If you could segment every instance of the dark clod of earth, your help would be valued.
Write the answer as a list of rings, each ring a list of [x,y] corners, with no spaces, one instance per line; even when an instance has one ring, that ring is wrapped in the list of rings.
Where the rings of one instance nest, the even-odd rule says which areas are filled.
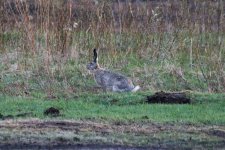
[[[162,92],[157,92],[153,95],[151,96],[147,96],[147,98],[146,102],[149,103],[160,103],[175,104],[189,104],[191,103],[191,99],[187,97],[185,93],[168,93],[161,91]]]
[[[60,115],[60,113],[59,109],[52,107],[49,108],[44,111],[44,115],[46,115],[56,117]]]

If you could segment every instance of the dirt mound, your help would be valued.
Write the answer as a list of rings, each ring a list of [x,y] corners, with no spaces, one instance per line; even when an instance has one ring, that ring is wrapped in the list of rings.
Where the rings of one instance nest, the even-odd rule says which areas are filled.
[[[44,111],[44,115],[55,117],[59,116],[60,114],[60,113],[59,109],[52,107],[49,108]]]
[[[147,103],[160,103],[175,104],[189,104],[191,103],[191,99],[187,97],[185,93],[166,93],[162,91],[160,92],[158,92],[151,96],[147,96]]]

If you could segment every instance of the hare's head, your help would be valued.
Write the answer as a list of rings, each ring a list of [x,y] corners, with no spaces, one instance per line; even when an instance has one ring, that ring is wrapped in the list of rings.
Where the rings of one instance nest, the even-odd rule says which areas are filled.
[[[97,50],[95,49],[94,48],[93,53],[94,53],[93,62],[91,62],[88,64],[86,65],[88,66],[86,66],[88,70],[94,70],[99,68],[98,61]]]

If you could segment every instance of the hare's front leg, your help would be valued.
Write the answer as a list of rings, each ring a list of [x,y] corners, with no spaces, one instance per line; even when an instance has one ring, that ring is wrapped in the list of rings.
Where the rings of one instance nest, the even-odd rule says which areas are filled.
[[[103,92],[108,93],[106,92],[112,91],[112,87],[103,86],[103,88],[102,86]]]
[[[102,86],[103,92],[106,93],[107,93],[107,87],[106,86]]]

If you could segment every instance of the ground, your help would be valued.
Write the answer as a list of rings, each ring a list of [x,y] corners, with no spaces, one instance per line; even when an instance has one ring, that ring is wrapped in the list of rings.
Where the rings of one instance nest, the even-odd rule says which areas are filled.
[[[42,120],[33,118],[28,120],[23,119],[13,120],[5,120],[0,122],[0,148],[74,148],[74,147],[86,149],[92,148],[97,149],[117,148],[126,149],[169,149],[190,148],[194,149],[217,148],[224,148],[225,142],[225,126],[208,125],[198,126],[191,124],[164,124],[147,122],[139,123],[112,123],[81,120],[78,121],[74,120]]]
[[[89,149],[223,149],[225,144],[225,113],[224,109],[225,103],[224,98],[224,94],[208,94],[202,93],[182,92],[182,96],[186,95],[190,102],[183,104],[177,103],[177,98],[174,104],[169,103],[164,104],[162,99],[169,97],[161,97],[160,103],[150,103],[148,98],[153,98],[159,94],[155,95],[149,91],[141,92],[135,93],[120,93],[82,94],[69,98],[62,97],[56,98],[50,98],[45,95],[37,94],[32,97],[17,97],[2,95],[0,98],[0,149],[50,149],[76,148]],[[160,97],[164,92],[161,92]]]

